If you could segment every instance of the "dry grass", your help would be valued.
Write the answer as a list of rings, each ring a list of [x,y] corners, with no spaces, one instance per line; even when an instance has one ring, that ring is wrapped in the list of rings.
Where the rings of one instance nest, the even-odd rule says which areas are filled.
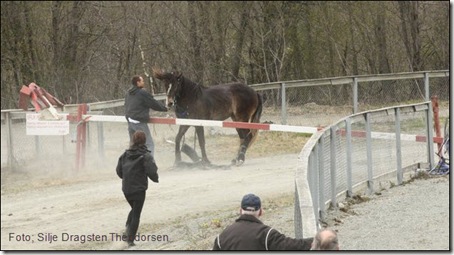
[[[255,158],[278,155],[295,153],[296,154],[300,152],[304,145],[311,136],[307,134],[291,133],[267,131],[261,131],[255,141],[249,148],[246,155],[247,158]],[[207,151],[211,154],[216,153],[216,155],[209,155],[209,157],[215,157],[218,159],[226,160],[231,159],[235,156],[239,147],[239,140],[238,136],[228,135],[218,135],[214,136],[206,136],[206,143]]]

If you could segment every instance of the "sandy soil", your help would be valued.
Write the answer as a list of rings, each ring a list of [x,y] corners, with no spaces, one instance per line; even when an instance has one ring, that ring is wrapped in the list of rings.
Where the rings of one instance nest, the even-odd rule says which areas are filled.
[[[55,182],[50,182],[51,178],[33,180],[30,174],[18,173],[9,173],[2,177],[2,205],[1,209],[2,223],[2,250],[83,249],[122,249],[123,242],[116,240],[114,233],[122,233],[129,206],[125,200],[121,191],[121,181],[115,174],[113,167],[109,171],[93,173],[88,171],[63,178],[54,178]],[[293,194],[293,179],[297,160],[296,155],[283,155],[274,157],[250,159],[243,166],[226,169],[160,169],[160,184],[150,183],[141,219],[140,233],[146,235],[168,235],[168,241],[140,242],[136,249],[144,248],[149,249],[186,249],[194,237],[171,232],[176,230],[169,228],[157,231],[165,226],[183,224],[186,218],[212,214],[213,219],[206,222],[219,218],[216,212],[227,208],[235,212],[243,195],[249,192],[253,192],[261,196],[263,200]],[[107,236],[108,240],[99,242],[89,241],[82,243],[81,239],[93,235]],[[180,228],[181,232],[186,232],[185,228]],[[73,240],[68,240],[71,235]],[[22,179],[25,174],[26,180]]]

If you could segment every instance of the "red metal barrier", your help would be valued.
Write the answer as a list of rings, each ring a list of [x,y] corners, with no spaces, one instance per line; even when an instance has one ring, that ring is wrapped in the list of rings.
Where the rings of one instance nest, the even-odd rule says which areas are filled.
[[[85,166],[85,161],[86,139],[86,128],[88,117],[84,119],[81,117],[87,113],[88,108],[87,104],[82,104],[78,106],[78,110],[76,118],[77,123],[76,154],[76,169],[79,170],[80,168]]]
[[[435,95],[431,97],[433,112],[434,123],[435,137],[442,137],[441,134],[440,124],[439,117],[439,110],[438,97]],[[436,141],[438,148],[438,150],[439,152],[442,145],[442,138],[441,141]]]

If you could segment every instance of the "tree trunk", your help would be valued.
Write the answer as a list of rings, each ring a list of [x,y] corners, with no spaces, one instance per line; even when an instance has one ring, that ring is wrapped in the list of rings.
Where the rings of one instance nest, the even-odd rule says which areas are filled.
[[[398,1],[399,8],[401,21],[402,34],[403,40],[407,54],[410,65],[411,71],[421,71],[423,67],[422,65],[421,52],[420,24],[418,13],[419,2]]]
[[[189,27],[189,43],[192,54],[192,58],[194,61],[193,66],[195,70],[194,72],[195,76],[194,81],[199,82],[199,83],[203,80],[204,72],[201,53],[201,39],[198,35],[198,27],[196,19],[196,4],[200,4],[198,2],[188,1],[188,5]]]
[[[375,31],[376,43],[378,51],[379,70],[378,69],[379,73],[389,73],[391,72],[389,63],[387,50],[386,33],[386,22],[385,16],[383,12],[378,12],[376,16],[376,22]]]
[[[247,31],[248,21],[249,23],[249,18],[250,8],[247,8],[248,4],[247,2],[242,2],[243,7],[243,11],[241,15],[240,27],[237,33],[235,48],[234,54],[232,58],[232,78],[235,80],[239,80],[239,72],[240,68],[242,51],[245,37],[245,31]]]

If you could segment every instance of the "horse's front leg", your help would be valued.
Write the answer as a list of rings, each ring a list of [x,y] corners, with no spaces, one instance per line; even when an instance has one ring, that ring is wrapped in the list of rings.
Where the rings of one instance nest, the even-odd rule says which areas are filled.
[[[175,165],[181,162],[181,150],[180,143],[182,138],[190,126],[187,126],[183,125],[179,127],[179,130],[177,135],[175,139]]]
[[[210,162],[207,157],[205,146],[204,128],[203,126],[197,126],[195,127],[198,138],[200,149],[201,147],[202,158],[202,162],[210,164]]]

